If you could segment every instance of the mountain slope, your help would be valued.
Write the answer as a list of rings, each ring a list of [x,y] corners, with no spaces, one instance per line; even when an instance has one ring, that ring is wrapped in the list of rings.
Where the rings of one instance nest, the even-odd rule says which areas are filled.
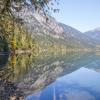
[[[66,40],[71,41],[73,42],[71,43],[75,43],[73,44],[77,43],[77,45],[83,45],[83,47],[95,47],[93,46],[97,44],[97,41],[94,40],[90,37],[86,35],[85,35],[81,32],[67,25],[60,23],[60,24],[63,28],[65,33],[64,36]]]
[[[83,34],[87,35],[93,39],[99,42],[100,44],[100,28],[96,28],[96,29],[86,32]]]
[[[69,26],[65,25],[61,23],[58,23],[53,17],[49,16],[48,17],[49,20],[47,22],[45,17],[41,12],[40,14],[35,11],[32,6],[27,5],[26,4],[20,12],[17,12],[13,11],[14,15],[21,19],[22,19],[24,24],[23,24],[27,29],[27,30],[31,36],[31,37],[35,37],[35,40],[36,38],[38,42],[40,41],[44,41],[40,43],[46,44],[45,43],[53,45],[51,44],[60,44],[60,45],[62,44],[68,47],[75,48],[73,47],[80,48],[78,47],[82,48],[86,47],[88,48],[95,47],[96,43],[97,44],[96,40],[92,39],[92,38],[87,36],[83,34],[77,30]]]

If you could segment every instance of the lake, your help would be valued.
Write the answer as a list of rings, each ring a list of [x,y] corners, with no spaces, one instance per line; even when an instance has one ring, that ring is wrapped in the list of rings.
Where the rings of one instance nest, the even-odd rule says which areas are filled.
[[[26,100],[81,100],[100,100],[100,73],[100,53],[98,52],[75,52],[55,53],[57,52],[50,53],[44,52],[42,53],[37,55],[37,56],[33,54],[11,55],[0,55],[0,95],[1,99],[0,100],[5,100],[9,98],[13,98],[15,97],[20,98],[18,97],[23,98]]]

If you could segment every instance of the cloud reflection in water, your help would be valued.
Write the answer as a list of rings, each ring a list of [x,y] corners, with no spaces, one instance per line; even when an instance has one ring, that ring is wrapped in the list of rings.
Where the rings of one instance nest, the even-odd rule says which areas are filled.
[[[79,70],[72,72],[72,73],[59,78],[53,83],[48,86],[39,92],[28,96],[27,95],[26,100],[100,100],[100,73],[94,71],[86,68],[80,68]]]

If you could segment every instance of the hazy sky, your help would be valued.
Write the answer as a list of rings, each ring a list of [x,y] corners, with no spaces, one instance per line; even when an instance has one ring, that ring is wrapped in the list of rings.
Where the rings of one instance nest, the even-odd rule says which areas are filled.
[[[60,0],[60,5],[57,7],[60,8],[60,12],[57,14],[53,14],[54,17],[60,22],[65,23],[65,24],[73,27],[79,30],[80,31],[84,32],[89,30],[93,30],[92,29],[100,27],[100,0]]]

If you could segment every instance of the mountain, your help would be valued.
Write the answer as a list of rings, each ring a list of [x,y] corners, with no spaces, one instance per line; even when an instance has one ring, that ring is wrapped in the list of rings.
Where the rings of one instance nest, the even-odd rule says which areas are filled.
[[[56,19],[49,15],[45,16],[41,11],[40,13],[35,10],[33,6],[24,4],[22,4],[21,10],[17,11],[16,11],[15,7],[16,9],[19,5],[15,3],[11,4],[13,5],[11,9],[13,15],[15,19],[14,18],[14,23],[15,25],[13,27],[12,21],[13,23],[12,18],[8,18],[11,16],[5,16],[1,22],[2,26],[4,26],[5,32],[6,33],[2,33],[1,38],[2,38],[4,35],[7,42],[8,43],[10,43],[10,41],[12,37],[13,30],[16,37],[17,43],[17,49],[26,49],[30,48],[35,49],[34,45],[35,43],[36,47],[41,48],[45,50],[46,49],[51,49],[49,50],[56,48],[56,49],[60,49],[65,48],[63,49],[70,48],[93,48],[100,43],[98,34],[96,37],[98,38],[94,39],[94,38],[75,29],[70,26],[66,25],[62,23],[59,23]],[[3,51],[5,50],[4,46],[2,46],[4,44],[0,44],[0,47],[1,45],[4,49],[2,50],[2,48],[1,47],[0,51]],[[9,35],[6,39],[6,34],[8,34],[9,32]],[[10,44],[9,44],[7,49],[11,47]],[[2,40],[3,39],[0,39],[1,42]],[[48,20],[45,19],[48,18]],[[98,29],[97,31],[99,31]],[[54,51],[56,51],[55,49]]]
[[[29,5],[24,5],[23,9],[19,12],[17,12],[14,10],[12,10],[13,14],[18,18],[23,20],[23,25],[27,30],[29,34],[30,34],[33,39],[34,37],[36,41],[42,45],[42,47],[48,44],[49,45],[57,44],[60,45],[65,45],[66,47],[75,48],[82,48],[86,47],[87,48],[91,48],[95,47],[95,46],[97,43],[97,41],[86,35],[81,33],[81,32],[67,25],[57,22],[56,19],[51,16],[48,15],[47,18],[48,16],[48,21],[46,21],[46,17],[41,13],[43,12],[39,13],[36,11],[35,11],[33,7]]]
[[[69,40],[71,43],[71,40],[74,45],[76,43],[78,45],[82,45],[84,47],[95,47],[93,46],[97,44],[97,41],[94,40],[90,37],[75,29],[67,25],[60,23],[60,24],[63,28],[65,33],[64,36],[68,43]]]
[[[93,39],[99,42],[100,44],[100,28],[96,28],[96,29],[85,32],[84,34],[87,35]]]

